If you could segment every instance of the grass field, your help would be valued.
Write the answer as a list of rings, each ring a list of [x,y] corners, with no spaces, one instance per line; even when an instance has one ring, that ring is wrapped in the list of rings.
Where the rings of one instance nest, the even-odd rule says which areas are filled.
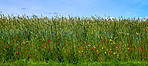
[[[19,17],[21,16],[4,16],[2,13],[0,16],[0,63],[3,64],[7,64],[12,63],[19,62],[19,60],[31,61],[32,63],[37,62],[43,62],[47,63],[51,61],[56,63],[75,64],[91,63],[94,64],[101,64],[101,62],[108,63],[109,63],[113,62],[121,64],[119,62],[126,64],[126,63],[130,63],[134,64],[134,62],[145,64],[147,64],[148,60],[148,50],[147,52],[148,46],[148,20],[144,20],[126,19],[121,18],[117,19],[105,19],[98,17],[85,18],[75,17],[68,17],[56,16],[51,18],[43,17],[38,17],[34,16],[30,18],[25,16]]]

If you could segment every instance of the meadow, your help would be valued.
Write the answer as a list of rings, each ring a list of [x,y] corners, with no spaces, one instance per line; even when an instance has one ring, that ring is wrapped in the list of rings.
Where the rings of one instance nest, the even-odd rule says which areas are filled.
[[[5,63],[15,63],[16,61],[23,60],[28,61],[32,63],[38,62],[49,63],[70,63],[74,64],[85,63],[92,63],[96,62],[100,63],[111,62],[117,63],[119,62],[123,63],[130,62],[148,62],[148,50],[147,52],[148,46],[148,20],[143,20],[131,18],[127,19],[121,18],[117,19],[113,19],[109,18],[105,19],[100,17],[82,18],[78,17],[74,17],[68,16],[70,17],[56,16],[51,18],[45,17],[38,17],[34,15],[33,17],[24,16],[16,16],[10,15],[6,16],[2,13],[0,16],[0,64]]]

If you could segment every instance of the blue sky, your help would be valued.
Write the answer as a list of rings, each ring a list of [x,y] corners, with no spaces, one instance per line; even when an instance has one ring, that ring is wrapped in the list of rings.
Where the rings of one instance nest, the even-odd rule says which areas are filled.
[[[59,15],[68,16],[66,15],[78,16],[83,17],[81,16],[88,17],[98,15],[98,16],[105,17],[105,15],[113,17],[117,17],[117,18],[121,16],[126,17],[147,17],[148,15],[148,0],[0,0],[0,12],[2,12],[4,14],[20,14],[18,15],[25,14],[30,15],[34,14],[38,15],[42,14],[44,16],[50,16]]]

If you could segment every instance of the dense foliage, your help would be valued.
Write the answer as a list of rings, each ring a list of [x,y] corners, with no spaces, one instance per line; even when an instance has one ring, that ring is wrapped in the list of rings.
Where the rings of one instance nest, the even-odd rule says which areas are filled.
[[[125,62],[130,61],[143,61],[148,62],[148,50],[147,52],[148,46],[148,22],[147,20],[143,20],[137,19],[139,20],[131,19],[125,19],[121,18],[117,19],[111,19],[109,18],[105,19],[98,17],[85,18],[75,17],[62,17],[58,16],[50,18],[44,17],[37,17],[34,15],[33,17],[21,16],[23,17],[17,16],[18,17],[10,16],[5,16],[1,14],[0,17],[0,62],[12,62],[14,61],[23,59],[35,61],[44,61],[49,62],[47,61],[75,63],[84,62],[100,62],[121,61]]]

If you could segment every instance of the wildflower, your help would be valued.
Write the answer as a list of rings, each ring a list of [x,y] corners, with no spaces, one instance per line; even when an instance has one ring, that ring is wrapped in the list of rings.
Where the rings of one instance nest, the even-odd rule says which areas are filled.
[[[116,54],[114,51],[114,56]]]
[[[111,49],[110,48],[110,50],[111,50]]]
[[[142,35],[142,34],[141,33],[141,35]]]
[[[23,44],[26,45],[26,43]]]
[[[94,47],[90,48],[93,49],[93,48]]]
[[[82,52],[83,52],[83,51],[82,50]]]
[[[60,36],[60,35],[61,34],[57,35]]]
[[[18,54],[15,55],[18,56]]]
[[[129,48],[128,47],[128,49],[129,49]]]
[[[89,42],[88,43],[89,45]]]
[[[17,37],[16,39],[18,39]]]
[[[85,43],[86,43],[86,42],[85,41]]]
[[[112,38],[112,37],[111,36],[111,38]]]
[[[123,52],[122,51],[122,53],[123,53]]]
[[[103,47],[102,48],[103,50]]]
[[[115,44],[115,42],[112,43]]]
[[[130,44],[130,41],[129,42]]]
[[[110,53],[111,55],[111,52]]]
[[[9,46],[6,47],[9,48]]]
[[[15,51],[18,53],[19,53],[19,51]]]
[[[118,46],[115,47],[118,48]]]
[[[112,43],[111,42],[111,44],[112,44]]]
[[[107,41],[109,41],[108,38]]]
[[[141,52],[142,50],[143,46],[142,48],[141,46]]]
[[[45,43],[46,45],[48,44],[46,43]]]
[[[80,51],[77,52],[80,53]]]
[[[75,47],[77,47],[76,45]]]
[[[131,50],[133,49],[132,47]]]
[[[50,49],[49,46],[48,49]]]
[[[105,53],[106,55],[106,52]]]
[[[118,50],[120,50],[119,48]]]
[[[82,45],[83,47],[85,46],[83,45]]]
[[[94,46],[94,50],[96,47],[97,46]]]
[[[120,42],[119,44],[121,44]]]
[[[46,44],[45,47],[47,46]]]
[[[47,38],[44,39],[47,40]]]
[[[47,41],[50,42],[50,40]]]
[[[90,23],[90,20],[89,21]]]
[[[5,46],[4,48],[6,48]]]
[[[111,38],[110,41],[112,41]]]
[[[18,35],[15,36],[18,37]]]
[[[93,28],[94,28],[94,27],[93,26]]]
[[[99,57],[98,56],[98,58],[99,58]]]
[[[125,57],[124,54],[123,57]]]
[[[90,44],[87,46],[92,46]]]

